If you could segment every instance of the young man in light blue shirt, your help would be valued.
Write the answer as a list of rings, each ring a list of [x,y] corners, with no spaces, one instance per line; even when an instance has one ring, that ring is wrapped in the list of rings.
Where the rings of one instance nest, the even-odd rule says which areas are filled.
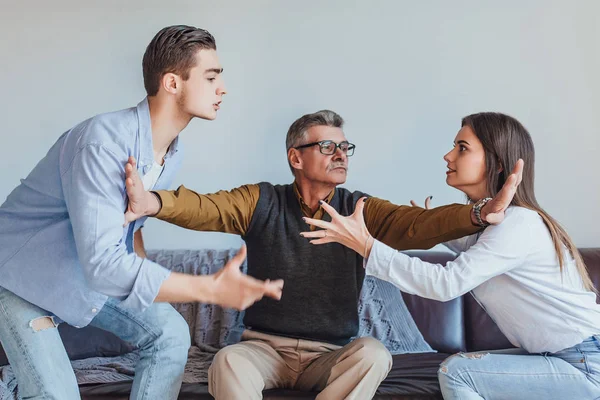
[[[214,38],[205,30],[187,26],[171,26],[161,30],[147,47],[143,60],[144,83],[148,96],[134,108],[98,115],[79,124],[63,134],[30,174],[8,197],[0,209],[0,341],[17,376],[20,397],[68,400],[80,398],[75,378],[56,327],[62,321],[77,327],[92,325],[111,332],[138,347],[140,354],[131,395],[132,399],[177,399],[190,342],[189,330],[184,320],[167,302],[209,302],[242,310],[264,296],[280,299],[282,282],[263,282],[240,274],[239,266],[245,257],[245,248],[219,273],[212,276],[193,276],[172,272],[146,259],[142,248],[134,248],[134,243],[141,243],[142,220],[123,226],[123,214],[127,204],[124,167],[131,156],[140,161],[137,167],[147,189],[167,189],[182,161],[182,149],[177,136],[194,117],[211,120],[215,118],[225,91]]]

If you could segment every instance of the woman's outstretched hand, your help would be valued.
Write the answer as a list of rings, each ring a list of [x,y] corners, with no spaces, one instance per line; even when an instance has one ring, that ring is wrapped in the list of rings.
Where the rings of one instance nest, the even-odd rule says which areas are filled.
[[[305,222],[310,225],[315,226],[322,229],[313,231],[300,233],[301,236],[311,239],[310,243],[318,245],[335,242],[342,244],[352,249],[365,258],[368,258],[373,243],[373,239],[368,231],[365,223],[363,214],[366,198],[364,197],[358,200],[354,213],[347,217],[341,216],[335,209],[325,202],[321,202],[321,206],[332,218],[332,222],[327,222],[322,220],[309,218],[304,218]]]
[[[424,205],[424,209],[428,210],[432,208],[431,205],[431,203],[433,196],[428,196],[425,200]],[[411,206],[416,207],[420,207],[414,200],[410,200],[410,202]]]

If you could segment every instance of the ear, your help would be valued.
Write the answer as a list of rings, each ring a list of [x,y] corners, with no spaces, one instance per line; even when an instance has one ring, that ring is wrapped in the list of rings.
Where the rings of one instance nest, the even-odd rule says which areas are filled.
[[[301,170],[302,168],[303,163],[298,150],[291,147],[288,151],[288,159],[289,163],[292,167],[292,168]]]
[[[181,87],[180,80],[179,76],[175,74],[171,73],[165,73],[161,79],[161,85],[164,90],[168,93],[173,94],[177,94]]]
[[[504,170],[503,166],[500,159],[497,160],[498,164],[498,170],[497,172],[498,174],[503,172]]]

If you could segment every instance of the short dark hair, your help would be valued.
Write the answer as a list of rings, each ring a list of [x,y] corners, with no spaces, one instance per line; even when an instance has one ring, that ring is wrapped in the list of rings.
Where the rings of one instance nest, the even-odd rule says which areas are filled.
[[[155,96],[158,92],[161,78],[167,73],[174,73],[181,76],[183,80],[189,79],[189,70],[195,66],[196,62],[195,56],[199,50],[208,49],[216,50],[216,43],[214,37],[206,30],[191,26],[181,25],[175,25],[161,29],[154,37],[147,47],[142,60],[144,84],[148,96]]]

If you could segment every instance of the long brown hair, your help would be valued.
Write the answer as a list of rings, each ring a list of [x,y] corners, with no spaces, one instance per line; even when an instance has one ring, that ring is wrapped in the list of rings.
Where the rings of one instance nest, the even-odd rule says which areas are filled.
[[[569,236],[561,225],[545,211],[541,207],[537,201],[534,191],[534,168],[535,154],[533,142],[529,133],[523,125],[516,119],[500,113],[486,112],[469,115],[463,118],[462,126],[469,126],[481,142],[485,151],[485,155],[487,175],[487,188],[490,196],[494,197],[500,190],[519,159],[523,159],[524,163],[523,178],[510,205],[523,207],[535,211],[541,216],[551,235],[559,263],[561,273],[563,270],[565,254],[563,248],[564,246],[574,259],[585,288],[597,293],[587,271],[585,264],[579,251]]]

